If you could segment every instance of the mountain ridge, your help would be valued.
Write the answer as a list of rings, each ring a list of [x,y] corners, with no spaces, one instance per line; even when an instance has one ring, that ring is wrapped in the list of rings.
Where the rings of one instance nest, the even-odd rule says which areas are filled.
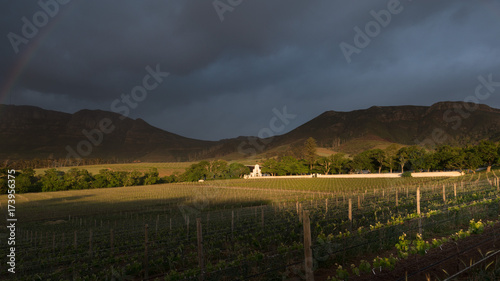
[[[425,138],[431,135],[434,128],[440,128],[453,137],[460,139],[464,136],[451,131],[465,130],[474,132],[484,130],[493,130],[498,134],[500,110],[484,105],[478,105],[474,111],[465,111],[464,106],[471,106],[471,104],[462,102],[441,102],[428,106],[373,106],[367,109],[357,110],[346,112],[327,111],[323,113],[288,133],[283,135],[282,139],[288,135],[297,138],[301,135],[310,134],[324,146],[328,146],[325,139],[334,138],[352,139],[372,134],[392,142],[408,145],[415,144],[414,140]],[[498,139],[498,135],[492,136],[491,133],[484,133],[485,137]],[[469,115],[461,118],[455,110]],[[473,126],[476,121],[483,121],[484,125]],[[477,141],[483,138],[479,136],[472,139],[472,141]],[[460,121],[461,125],[450,130],[450,126],[456,126]],[[356,128],[350,131],[349,128]]]
[[[300,145],[309,137],[315,138],[320,146],[352,154],[374,146],[395,143],[402,145],[426,143],[429,139],[437,144],[461,145],[478,142],[483,139],[500,140],[500,110],[487,105],[448,101],[436,103],[430,106],[405,105],[401,106],[373,106],[369,108],[344,112],[331,110],[323,113],[285,134],[266,139],[244,136],[216,141],[199,140],[186,137],[154,127],[141,118],[133,119],[108,111],[83,109],[73,114],[44,109],[33,106],[11,105],[0,105],[0,159],[63,158],[68,154],[68,145],[75,152],[82,141],[90,141],[88,135],[98,138],[99,121],[107,118],[115,128],[111,133],[103,135],[103,142],[93,146],[89,158],[114,158],[145,161],[193,161],[202,159],[227,157],[240,158],[255,156],[242,153],[240,148],[243,143],[251,139],[258,140],[264,148],[257,152],[272,155],[271,151],[296,145]],[[436,130],[447,138],[443,141],[435,141]]]

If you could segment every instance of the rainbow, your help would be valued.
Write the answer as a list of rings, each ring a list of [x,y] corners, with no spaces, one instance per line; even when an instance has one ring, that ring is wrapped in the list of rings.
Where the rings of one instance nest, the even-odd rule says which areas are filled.
[[[38,48],[43,41],[51,32],[54,28],[62,19],[61,14],[68,11],[67,10],[71,7],[73,3],[69,3],[63,6],[60,5],[58,14],[52,18],[49,17],[49,21],[47,25],[43,27],[39,28],[38,34],[34,38],[30,39],[27,46],[17,54],[18,58],[12,66],[6,77],[5,83],[0,88],[0,104],[7,104],[7,98],[11,97],[12,91],[24,69],[28,64],[35,54]]]

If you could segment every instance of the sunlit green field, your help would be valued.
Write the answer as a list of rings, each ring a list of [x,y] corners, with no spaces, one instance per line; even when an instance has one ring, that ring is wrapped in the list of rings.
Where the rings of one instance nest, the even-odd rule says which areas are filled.
[[[305,198],[313,198],[322,193],[326,194],[379,192],[400,187],[409,187],[434,185],[473,180],[477,179],[481,174],[452,178],[426,178],[350,179],[340,178],[323,179],[319,178],[291,179],[262,179],[258,180],[242,179],[208,181],[201,183],[183,183],[95,189],[18,194],[16,202],[18,209],[18,216],[22,216],[26,220],[36,220],[48,218],[56,218],[71,215],[75,216],[113,212],[142,210],[158,206],[176,208],[176,204],[190,202],[200,197],[206,198],[210,203],[223,207],[224,203],[231,201],[250,201],[257,200],[261,204],[263,200],[267,202],[282,202],[288,200],[296,201],[298,191]],[[146,170],[152,167],[156,167],[165,173],[169,170],[181,169],[180,166],[188,164],[170,163],[153,164],[149,163],[138,164],[90,165],[88,170],[92,172],[105,168],[112,168],[116,170]],[[6,203],[7,195],[0,195],[1,202]],[[481,177],[486,178],[484,172]],[[5,203],[1,206],[5,209]]]
[[[89,165],[75,167],[86,170],[93,174],[98,174],[101,169],[110,169],[114,171],[132,171],[136,170],[142,172],[147,172],[151,168],[157,168],[159,173],[159,177],[167,176],[171,175],[175,173],[183,173],[187,167],[188,167],[195,162],[168,162],[164,163],[137,163],[115,164]],[[42,169],[35,169],[36,174],[43,174],[47,168]],[[57,169],[65,172],[70,169],[74,167],[62,167]]]

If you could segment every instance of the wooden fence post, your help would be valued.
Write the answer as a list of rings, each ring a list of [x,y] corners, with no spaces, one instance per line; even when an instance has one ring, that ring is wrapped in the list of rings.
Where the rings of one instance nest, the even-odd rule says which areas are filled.
[[[305,267],[306,281],[314,281],[313,266],[313,262],[312,249],[311,247],[312,243],[311,236],[310,223],[309,212],[308,210],[304,210],[303,214],[303,218],[304,224],[303,222],[304,232],[304,247],[305,263]]]
[[[209,214],[211,213],[207,213],[206,225],[206,229],[208,232],[210,218]]]
[[[350,197],[348,200],[348,207],[349,209],[348,214],[349,220],[351,224],[352,227],[352,200]]]
[[[416,199],[417,203],[416,201],[417,205],[417,214],[421,215],[419,214],[421,213],[420,206],[420,186],[417,186]]]
[[[204,280],[204,272],[205,268],[204,267],[203,250],[202,235],[202,231],[201,218],[197,218],[197,237],[198,255],[198,259],[201,272],[199,279],[200,281]]]
[[[234,210],[232,210],[231,221],[231,233],[233,237],[234,229]]]
[[[457,185],[458,184],[454,183],[454,196],[456,199],[457,195]]]
[[[303,205],[299,204],[299,222],[303,222],[303,217],[302,219],[303,214],[302,210],[302,206]]]
[[[444,184],[443,186],[443,192],[442,190],[443,196],[443,202],[446,203],[446,188]]]
[[[158,239],[158,232],[159,218],[159,214],[157,215],[156,226],[156,230],[155,228],[156,235],[156,239]]]
[[[421,216],[420,203],[420,186],[418,186],[417,189],[417,195],[416,193],[417,199],[417,212],[419,216],[418,222],[419,230],[419,234],[422,234],[422,224],[420,214]]]
[[[89,229],[89,253],[91,257],[93,253],[92,252],[92,229]]]
[[[144,278],[147,280],[149,278],[148,273],[148,263],[149,265],[148,258],[148,224],[145,224],[145,244],[144,261],[144,267],[145,273]]]
[[[261,226],[264,227],[264,209],[265,208],[261,207]]]
[[[396,189],[396,191],[395,198],[396,196],[395,201],[395,206],[398,207],[399,206],[398,193],[398,189]]]
[[[189,214],[186,218],[187,230],[187,235],[186,233],[187,236],[185,237],[189,238],[189,223],[190,221]]]
[[[114,236],[113,229],[110,229],[110,242],[111,254],[114,254]]]

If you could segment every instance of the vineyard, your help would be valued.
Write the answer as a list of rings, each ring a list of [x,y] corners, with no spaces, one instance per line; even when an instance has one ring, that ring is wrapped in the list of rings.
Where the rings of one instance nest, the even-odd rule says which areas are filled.
[[[426,280],[441,280],[475,275],[482,268],[481,274],[495,273],[500,266],[493,262],[496,254],[495,241],[499,235],[500,193],[497,172],[470,174],[456,178],[340,179],[310,179],[228,180],[129,187],[23,194],[16,197],[18,223],[16,247],[16,280],[308,280],[315,273],[315,280]],[[1,207],[5,214],[6,196],[1,196]],[[471,251],[477,253],[482,248],[481,257],[470,258]],[[13,277],[3,270],[0,278]],[[7,244],[2,242],[2,251],[7,252]],[[451,258],[456,266],[448,266]],[[4,254],[2,264],[7,262]]]

